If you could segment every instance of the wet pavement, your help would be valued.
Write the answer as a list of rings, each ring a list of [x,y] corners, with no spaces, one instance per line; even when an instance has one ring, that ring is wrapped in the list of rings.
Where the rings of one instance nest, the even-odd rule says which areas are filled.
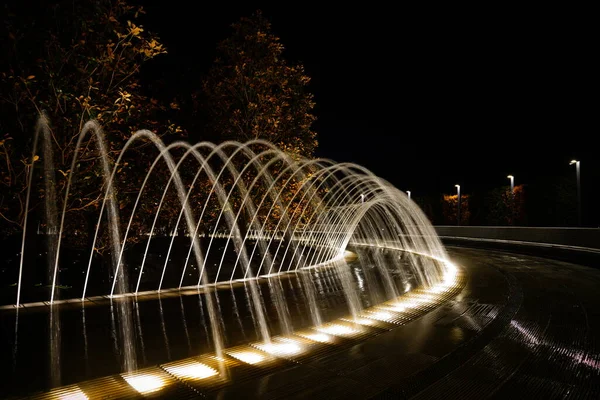
[[[331,346],[299,358],[278,358],[271,368],[239,368],[231,384],[200,390],[183,382],[174,384],[174,392],[153,393],[155,397],[196,398],[200,396],[219,399],[234,398],[389,398],[448,399],[513,398],[600,398],[600,270],[565,262],[499,251],[450,247],[449,256],[465,269],[466,283],[463,290],[452,299],[418,319],[358,342],[349,341],[341,346]]]

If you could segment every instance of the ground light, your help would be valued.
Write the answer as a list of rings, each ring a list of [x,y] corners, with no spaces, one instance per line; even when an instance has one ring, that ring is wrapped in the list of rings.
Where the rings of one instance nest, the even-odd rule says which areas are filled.
[[[124,374],[122,375],[129,385],[135,389],[138,393],[142,394],[146,394],[156,392],[160,390],[164,387],[166,383],[162,377],[157,374],[147,373],[132,373],[130,374]]]
[[[313,328],[316,330],[323,333],[330,334],[336,336],[354,336],[360,332],[347,326],[338,324],[330,324],[322,326]]]
[[[331,336],[324,333],[313,333],[297,332],[296,335],[307,339],[315,342],[324,343],[333,343],[335,339]]]
[[[277,356],[284,356],[297,355],[303,351],[302,347],[296,342],[291,339],[283,338],[282,337],[281,342],[277,343],[274,342],[266,344],[256,344],[255,346],[267,353]]]
[[[261,352],[253,350],[244,350],[240,351],[236,351],[228,352],[226,353],[244,363],[253,365],[261,363],[266,361],[266,357]]]
[[[197,379],[195,380],[205,379],[219,374],[214,368],[198,362],[192,362],[184,365],[172,366],[166,366],[165,369],[170,373],[176,377],[182,379]]]
[[[88,400],[89,398],[80,388],[76,387],[72,387],[65,390],[57,396],[58,399],[63,400]]]

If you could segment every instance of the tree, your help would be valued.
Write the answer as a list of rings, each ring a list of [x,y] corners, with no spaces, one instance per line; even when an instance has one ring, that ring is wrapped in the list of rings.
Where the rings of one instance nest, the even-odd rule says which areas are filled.
[[[443,199],[442,203],[443,207],[444,222],[447,224],[456,224],[458,217],[458,195],[443,195]],[[470,196],[462,193],[461,198],[460,221],[460,225],[468,225],[470,218],[471,214],[469,206],[469,200]]]
[[[113,160],[134,131],[145,127],[161,134],[181,136],[182,130],[170,121],[170,113],[177,109],[177,104],[161,105],[157,100],[145,97],[139,82],[139,72],[144,63],[167,52],[158,37],[134,22],[145,11],[140,7],[134,7],[125,0],[102,0],[91,2],[77,2],[62,0],[43,10],[29,1],[16,2],[4,6],[6,12],[1,34],[4,38],[0,68],[0,162],[7,166],[0,171],[1,188],[0,215],[4,221],[3,234],[7,235],[21,228],[28,174],[35,173],[39,183],[38,164],[33,172],[30,167],[31,142],[36,120],[43,110],[47,113],[52,125],[52,135],[54,140],[58,198],[62,199],[76,141],[84,123],[91,119],[97,119],[105,130],[110,156]],[[99,163],[99,155],[91,141],[85,143],[68,206],[68,234],[85,233],[93,219],[85,217],[87,212],[95,216],[104,191]],[[119,171],[119,198],[124,208],[129,204],[128,197],[134,193],[142,180],[145,168],[157,154],[141,145],[134,149],[135,157],[130,158]],[[40,200],[45,194],[39,189],[35,200]]]
[[[306,90],[310,79],[305,74],[301,64],[289,65],[283,57],[284,47],[272,32],[270,23],[259,11],[248,18],[243,18],[232,26],[232,35],[218,44],[218,56],[207,77],[202,81],[202,99],[199,103],[206,118],[207,134],[216,141],[233,140],[244,142],[254,139],[263,139],[275,144],[295,160],[313,155],[317,145],[316,133],[311,129],[315,116],[311,113],[314,107],[313,96]],[[252,189],[252,199],[255,204],[263,203],[258,220],[259,225],[267,220],[267,228],[276,227],[282,215],[282,209],[289,205],[294,209],[302,196],[293,197],[295,193],[310,176],[292,175],[291,169],[287,170],[272,190],[273,194],[279,192],[283,183],[287,182],[279,200],[282,204],[272,204],[263,182]],[[235,215],[242,203],[239,192],[233,192],[230,200],[231,204],[230,211]],[[282,161],[269,166],[269,173],[276,176],[286,169],[286,163]],[[250,168],[242,178],[246,185],[250,184],[259,171]],[[228,191],[233,183],[231,177],[227,174],[221,181]],[[241,171],[249,160],[240,158],[233,162]],[[242,232],[249,228],[243,222],[250,219],[252,215],[245,215],[239,226]],[[266,212],[272,205],[274,211],[267,217]],[[303,211],[308,205],[303,203],[298,210]],[[303,212],[299,212],[290,218],[297,219]]]
[[[511,194],[510,187],[503,187],[492,190],[486,195],[487,223],[491,225],[526,225],[526,221],[524,189],[524,185],[514,186],[514,190]]]
[[[216,136],[244,142],[256,138],[261,138],[272,142],[289,153],[305,156],[312,156],[317,146],[316,134],[311,128],[316,117],[311,113],[314,106],[313,96],[305,89],[311,79],[306,76],[302,65],[288,65],[283,56],[284,47],[272,32],[270,23],[258,12],[249,18],[242,18],[239,22],[232,25],[233,34],[218,45],[218,57],[207,78],[202,84],[209,130]]]

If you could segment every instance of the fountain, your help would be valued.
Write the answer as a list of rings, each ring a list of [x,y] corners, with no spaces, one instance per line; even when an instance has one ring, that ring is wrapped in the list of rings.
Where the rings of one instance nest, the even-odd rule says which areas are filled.
[[[61,306],[81,302],[87,361],[88,338],[86,309],[93,305],[109,305],[114,346],[124,378],[136,390],[148,383],[137,375],[138,363],[146,364],[147,332],[142,330],[141,315],[145,299],[157,299],[160,315],[160,328],[167,350],[167,361],[171,360],[168,314],[163,312],[163,302],[174,296],[179,298],[178,308],[184,325],[187,351],[193,353],[194,325],[183,301],[190,293],[200,296],[196,307],[203,319],[205,310],[209,321],[202,323],[206,340],[211,342],[217,363],[212,367],[202,366],[202,376],[226,375],[226,357],[259,362],[257,354],[226,349],[229,325],[224,322],[221,292],[230,290],[233,309],[242,334],[246,337],[244,316],[250,315],[257,341],[256,348],[270,354],[291,354],[300,351],[300,345],[285,338],[310,324],[315,327],[314,333],[304,333],[305,340],[329,341],[337,335],[351,336],[363,329],[347,325],[392,317],[384,311],[372,310],[374,299],[393,300],[407,292],[406,288],[440,288],[440,294],[451,287],[456,271],[428,221],[417,205],[402,192],[358,165],[322,159],[309,160],[289,155],[263,139],[242,143],[230,141],[221,144],[177,142],[167,145],[153,132],[141,130],[132,135],[113,162],[108,155],[103,132],[96,121],[87,122],[78,138],[62,203],[56,201],[52,147],[47,120],[43,115],[38,122],[31,161],[33,171],[41,135],[44,186],[47,196],[45,220],[48,232],[57,232],[48,236],[48,275],[51,285],[49,298],[44,302],[28,303],[23,271],[26,266],[26,211],[17,285],[15,335],[16,350],[19,312],[21,308],[50,307],[51,387],[61,386]],[[86,265],[81,268],[83,282],[70,282],[74,289],[77,284],[81,294],[66,298],[58,295],[57,287],[61,282],[61,245],[71,185],[77,180],[78,154],[90,134],[100,156],[104,192]],[[151,143],[158,153],[147,171],[122,231],[118,202],[119,190],[116,176],[128,155],[128,149],[141,142]],[[152,199],[156,206],[137,258],[133,263],[128,239],[133,235],[132,229],[153,177],[166,166],[168,179],[160,199]],[[95,282],[94,248],[103,229],[109,230],[111,282]],[[349,317],[333,324],[327,324],[326,307],[319,303],[330,291],[343,300]],[[161,237],[161,214],[173,193],[177,197],[176,217],[170,219],[168,245]],[[306,314],[311,320],[298,324],[292,316]],[[26,201],[28,206],[34,181],[31,172]],[[238,303],[242,287],[248,313]],[[362,267],[351,267],[357,254]],[[178,373],[192,373],[181,366],[174,369]],[[59,223],[56,204],[63,205]]]

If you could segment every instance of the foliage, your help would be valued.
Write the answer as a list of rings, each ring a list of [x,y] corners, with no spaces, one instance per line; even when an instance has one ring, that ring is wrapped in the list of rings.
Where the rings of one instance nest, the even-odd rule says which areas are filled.
[[[244,142],[256,138],[261,138],[272,142],[291,154],[311,156],[317,146],[316,133],[310,128],[316,117],[311,113],[314,106],[313,97],[306,89],[310,79],[306,76],[302,65],[289,65],[283,57],[284,48],[277,37],[271,32],[271,24],[258,12],[249,18],[242,18],[239,22],[232,25],[233,34],[218,45],[219,55],[207,78],[203,83],[203,90],[209,122],[209,128],[215,135]]]
[[[314,106],[313,97],[306,88],[310,80],[304,73],[303,65],[289,65],[283,57],[284,47],[273,33],[269,21],[259,12],[232,25],[232,35],[218,44],[218,56],[206,79],[202,81],[203,111],[207,118],[207,129],[210,136],[218,140],[235,140],[242,142],[260,138],[272,142],[296,160],[313,155],[318,143],[315,134],[311,127],[315,119],[312,110]],[[254,185],[251,196],[256,204],[264,200],[258,222],[262,225],[266,217],[266,213],[273,205],[273,211],[268,220],[267,229],[273,229],[283,215],[282,209],[289,205],[291,210],[297,210],[297,214],[289,217],[296,220],[308,206],[306,198],[301,205],[296,204],[303,196],[294,196],[310,174],[304,179],[299,174],[292,177],[289,169],[273,189],[273,193],[279,193],[282,183],[287,183],[278,200],[282,204],[272,204],[272,199],[266,195],[266,187],[262,184]],[[283,161],[270,165],[269,172],[275,177],[288,166]],[[233,212],[237,212],[242,202],[239,192],[233,192],[231,199]],[[251,168],[243,177],[244,184],[249,185],[258,172]],[[242,169],[247,159],[233,161],[238,169]],[[224,182],[228,191],[232,181],[226,178]]]
[[[487,214],[488,224],[493,225],[526,225],[526,220],[524,190],[524,185],[514,186],[514,190],[511,194],[510,187],[497,188],[488,193],[486,197],[487,209]]]
[[[39,15],[39,8],[26,1],[5,6],[6,12],[2,35],[7,38],[2,48],[3,56],[0,66],[0,130],[0,162],[7,167],[0,170],[2,186],[0,213],[6,223],[2,230],[5,235],[20,229],[24,212],[24,199],[30,162],[33,128],[40,112],[45,110],[52,124],[52,133],[55,150],[57,185],[61,199],[78,135],[84,123],[91,119],[97,119],[105,130],[110,156],[113,161],[125,142],[136,129],[146,128],[164,134],[181,136],[181,129],[169,121],[170,113],[177,109],[177,104],[162,106],[157,100],[144,96],[139,80],[140,69],[144,63],[167,52],[158,37],[136,23],[138,16],[144,12],[143,7],[134,7],[125,0],[102,0],[91,2],[75,2],[63,0],[54,3]],[[93,211],[96,216],[103,191],[99,158],[92,141],[85,141],[68,206],[69,214],[67,232],[82,233],[90,229],[87,213]],[[136,148],[127,162],[119,171],[118,189],[122,209],[130,203],[127,196],[134,192],[143,179],[142,172],[156,154],[155,150],[143,145]],[[35,188],[42,187],[37,169],[36,163]],[[41,189],[33,204],[34,209],[44,195]]]
[[[443,208],[444,222],[447,224],[456,224],[458,217],[458,195],[443,195]],[[461,194],[460,225],[468,225],[470,219],[471,213],[469,207],[469,195],[465,194]]]

